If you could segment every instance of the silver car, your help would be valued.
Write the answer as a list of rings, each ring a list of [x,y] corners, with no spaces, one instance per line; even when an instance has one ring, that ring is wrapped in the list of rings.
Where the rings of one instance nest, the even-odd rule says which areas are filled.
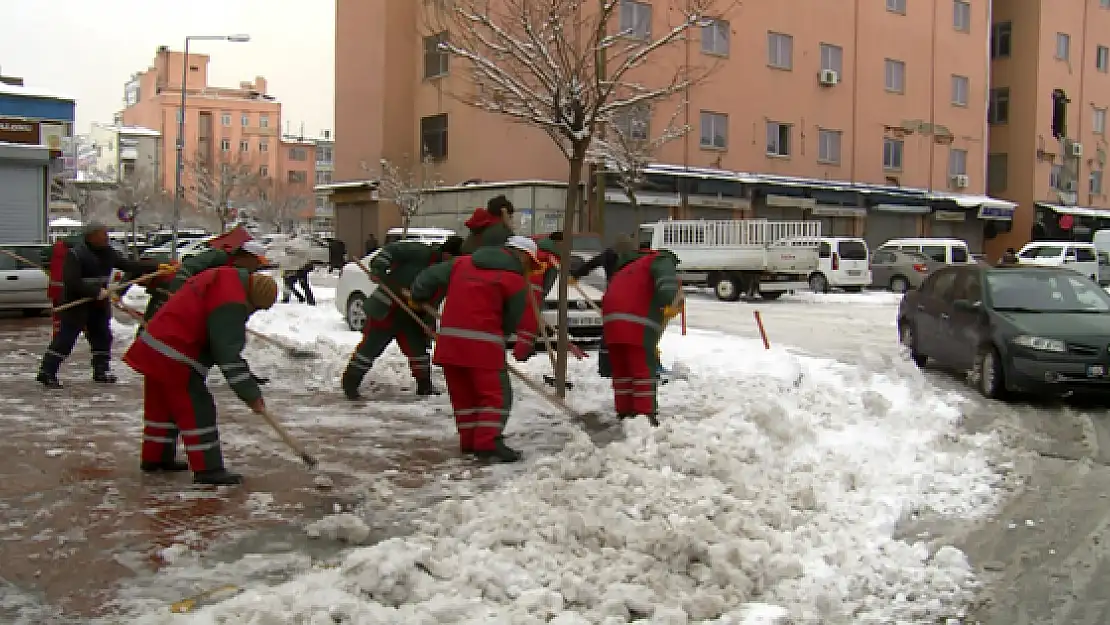
[[[911,289],[917,289],[924,281],[930,272],[944,265],[918,252],[909,252],[885,250],[877,250],[871,254],[872,288],[888,289],[894,292],[904,292]]]
[[[37,316],[49,311],[52,305],[47,295],[49,265],[52,248],[50,244],[0,244],[0,310],[21,310],[25,316]],[[16,255],[24,260],[16,260]]]

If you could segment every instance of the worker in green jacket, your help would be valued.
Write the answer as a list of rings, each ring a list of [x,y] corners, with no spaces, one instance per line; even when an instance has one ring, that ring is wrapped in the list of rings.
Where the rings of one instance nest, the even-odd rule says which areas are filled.
[[[440,395],[432,383],[429,339],[424,329],[395,301],[379,287],[384,286],[399,298],[405,298],[417,275],[425,269],[459,255],[462,239],[455,235],[437,247],[414,241],[399,241],[386,245],[372,259],[369,269],[372,278],[379,286],[364,303],[366,317],[363,339],[352,355],[341,379],[341,386],[347,398],[354,401],[360,398],[359,387],[376,360],[392,342],[396,341],[403,354],[407,357],[411,373],[417,384],[417,396]],[[410,309],[434,325],[422,306],[411,305]]]
[[[465,255],[471,254],[480,247],[490,246],[499,247],[505,244],[509,237],[513,236],[512,221],[515,209],[512,203],[502,194],[489,200],[486,207],[476,209],[472,215],[465,223],[470,232],[462,246],[461,253]]]
[[[145,320],[150,321],[156,312],[163,306],[173,293],[177,292],[188,279],[206,270],[224,266],[232,266],[252,272],[256,271],[267,262],[264,254],[265,248],[259,241],[247,240],[229,253],[223,249],[216,247],[184,259],[173,275],[151,282],[148,288],[150,298],[144,313]]]

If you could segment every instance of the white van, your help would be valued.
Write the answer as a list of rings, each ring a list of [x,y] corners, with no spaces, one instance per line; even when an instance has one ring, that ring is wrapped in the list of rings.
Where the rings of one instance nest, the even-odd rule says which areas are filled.
[[[858,292],[872,283],[872,273],[870,269],[870,254],[867,244],[862,238],[852,237],[820,237],[812,239],[806,238],[791,239],[791,241],[804,241],[815,245],[818,250],[818,269],[810,274],[808,280],[811,290],[818,293],[827,293],[831,287],[851,292]]]
[[[975,262],[965,241],[951,238],[901,238],[887,241],[877,249],[881,250],[911,252],[923,254],[937,262],[949,265],[956,264],[967,264]]]
[[[1096,244],[1061,241],[1038,241],[1025,244],[1017,254],[1019,263],[1027,265],[1065,267],[1090,278],[1098,283],[1099,278],[1099,265]]]
[[[402,228],[392,228],[388,230],[385,239],[385,245],[402,240],[420,242],[430,244],[443,244],[449,237],[457,235],[454,231],[442,228],[410,227],[406,231]]]

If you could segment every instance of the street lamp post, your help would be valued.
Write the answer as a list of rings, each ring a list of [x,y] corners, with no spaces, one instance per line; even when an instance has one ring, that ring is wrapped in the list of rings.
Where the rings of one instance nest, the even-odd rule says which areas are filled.
[[[178,233],[180,218],[180,203],[183,195],[184,143],[184,136],[187,94],[187,80],[189,64],[189,49],[191,41],[224,41],[240,43],[250,41],[250,36],[245,34],[186,36],[182,64],[182,73],[180,107],[178,114],[178,127],[176,145],[175,185],[173,207],[173,215],[171,245],[171,259],[177,260]]]

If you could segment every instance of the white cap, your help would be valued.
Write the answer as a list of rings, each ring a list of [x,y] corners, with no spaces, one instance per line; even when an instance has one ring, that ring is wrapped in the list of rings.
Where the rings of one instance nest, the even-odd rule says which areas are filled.
[[[505,247],[516,249],[525,252],[535,261],[538,254],[538,247],[535,241],[527,237],[515,235],[508,238],[505,244]]]
[[[248,240],[241,245],[240,249],[245,252],[260,257],[265,257],[266,247],[258,241],[254,240]]]

